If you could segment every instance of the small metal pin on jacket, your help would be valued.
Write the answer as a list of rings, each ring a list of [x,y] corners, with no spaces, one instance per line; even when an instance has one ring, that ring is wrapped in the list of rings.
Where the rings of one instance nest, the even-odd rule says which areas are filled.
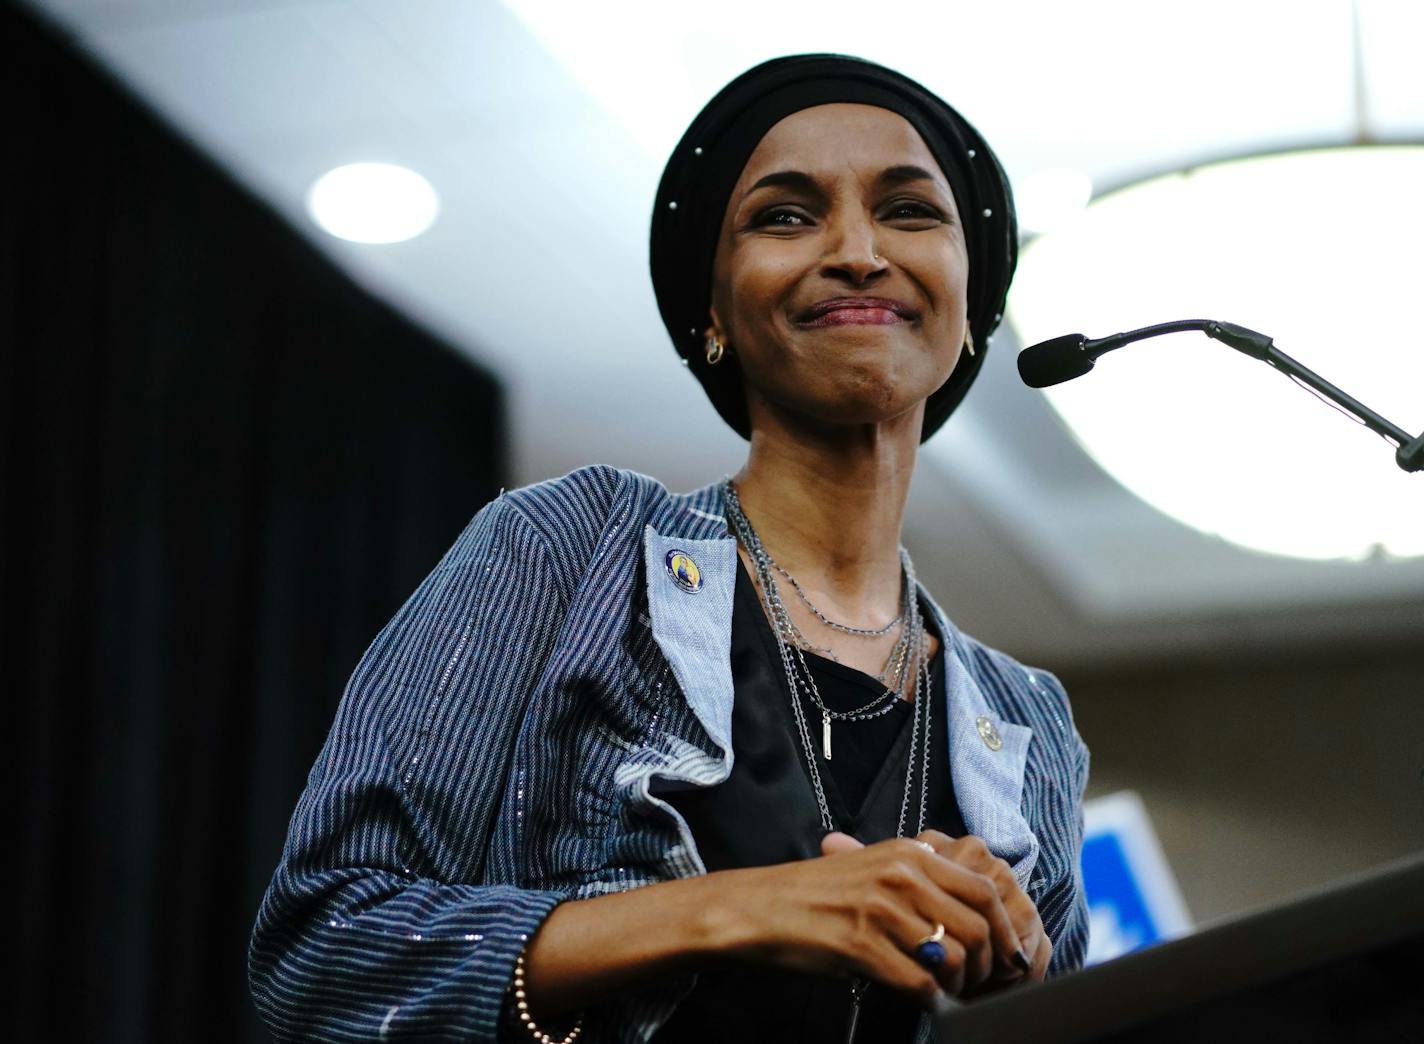
[[[683,590],[689,593],[699,592],[703,582],[700,568],[690,555],[680,549],[674,549],[667,552],[665,562],[668,573],[674,583]]]
[[[989,749],[995,751],[1000,750],[1003,744],[1002,738],[992,720],[986,716],[981,715],[976,720],[976,728],[982,740]]]

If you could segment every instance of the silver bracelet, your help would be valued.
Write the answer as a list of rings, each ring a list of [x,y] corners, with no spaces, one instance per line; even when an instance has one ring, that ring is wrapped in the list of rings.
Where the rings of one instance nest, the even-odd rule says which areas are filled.
[[[555,1038],[540,1029],[529,1012],[525,987],[525,958],[521,951],[516,961],[511,988],[519,1021],[539,1044],[573,1044],[581,1034],[583,1027],[583,1017],[581,1013],[571,1031],[561,1039]]]

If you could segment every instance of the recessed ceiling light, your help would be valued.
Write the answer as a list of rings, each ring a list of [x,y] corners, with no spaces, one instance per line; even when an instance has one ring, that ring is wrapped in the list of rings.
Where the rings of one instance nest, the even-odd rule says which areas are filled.
[[[1424,428],[1424,354],[1419,345],[1417,306],[1424,273],[1424,146],[1379,146],[1289,152],[1209,165],[1147,181],[1098,199],[1073,223],[1026,245],[1010,298],[1010,319],[1025,345],[1075,331],[1096,337],[1178,318],[1232,321],[1273,336],[1277,346],[1375,411],[1414,433]],[[1049,390],[1047,397],[1084,449],[1128,490],[1183,523],[1246,548],[1318,559],[1424,555],[1424,474],[1406,474],[1395,465],[1393,447],[1272,369],[1198,334],[1178,334],[1122,349],[1103,358],[1091,374]]]
[[[430,183],[415,171],[394,164],[363,162],[336,167],[316,180],[307,193],[308,212],[318,225],[332,235],[355,242],[379,244],[408,240],[426,231],[435,220],[439,207],[438,197]]]

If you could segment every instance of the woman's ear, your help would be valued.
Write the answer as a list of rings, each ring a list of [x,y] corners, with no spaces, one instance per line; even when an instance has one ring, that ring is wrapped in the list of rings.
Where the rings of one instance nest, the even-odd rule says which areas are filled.
[[[729,349],[714,307],[710,311],[712,322],[706,329],[704,339],[708,366],[716,366],[721,362]]]
[[[714,338],[725,344],[726,340],[725,330],[721,322],[715,304],[708,309],[711,322],[704,331],[704,342]]]

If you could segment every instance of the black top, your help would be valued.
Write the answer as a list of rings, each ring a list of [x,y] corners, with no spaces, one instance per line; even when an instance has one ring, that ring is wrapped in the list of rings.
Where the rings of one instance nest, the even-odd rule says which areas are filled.
[[[819,856],[823,827],[790,703],[790,694],[776,641],[751,578],[739,568],[732,625],[731,662],[735,697],[732,722],[734,763],[730,778],[718,786],[660,793],[686,818],[708,871],[779,863]],[[663,1042],[843,1041],[850,1007],[850,981],[784,971],[766,966],[732,963],[700,972],[696,986],[653,1040]],[[888,713],[866,721],[833,723],[832,761],[822,758],[820,711],[801,697],[828,807],[838,828],[867,843],[895,837],[903,796],[914,705],[899,700]],[[964,831],[948,775],[942,645],[931,664],[931,763],[925,825],[959,837]],[[805,657],[823,702],[835,711],[861,707],[885,689],[880,682],[852,668],[806,652]],[[873,987],[862,1000],[858,1041],[910,1041],[920,1012],[913,1004]],[[915,833],[919,809],[917,784],[906,816],[906,833]]]

